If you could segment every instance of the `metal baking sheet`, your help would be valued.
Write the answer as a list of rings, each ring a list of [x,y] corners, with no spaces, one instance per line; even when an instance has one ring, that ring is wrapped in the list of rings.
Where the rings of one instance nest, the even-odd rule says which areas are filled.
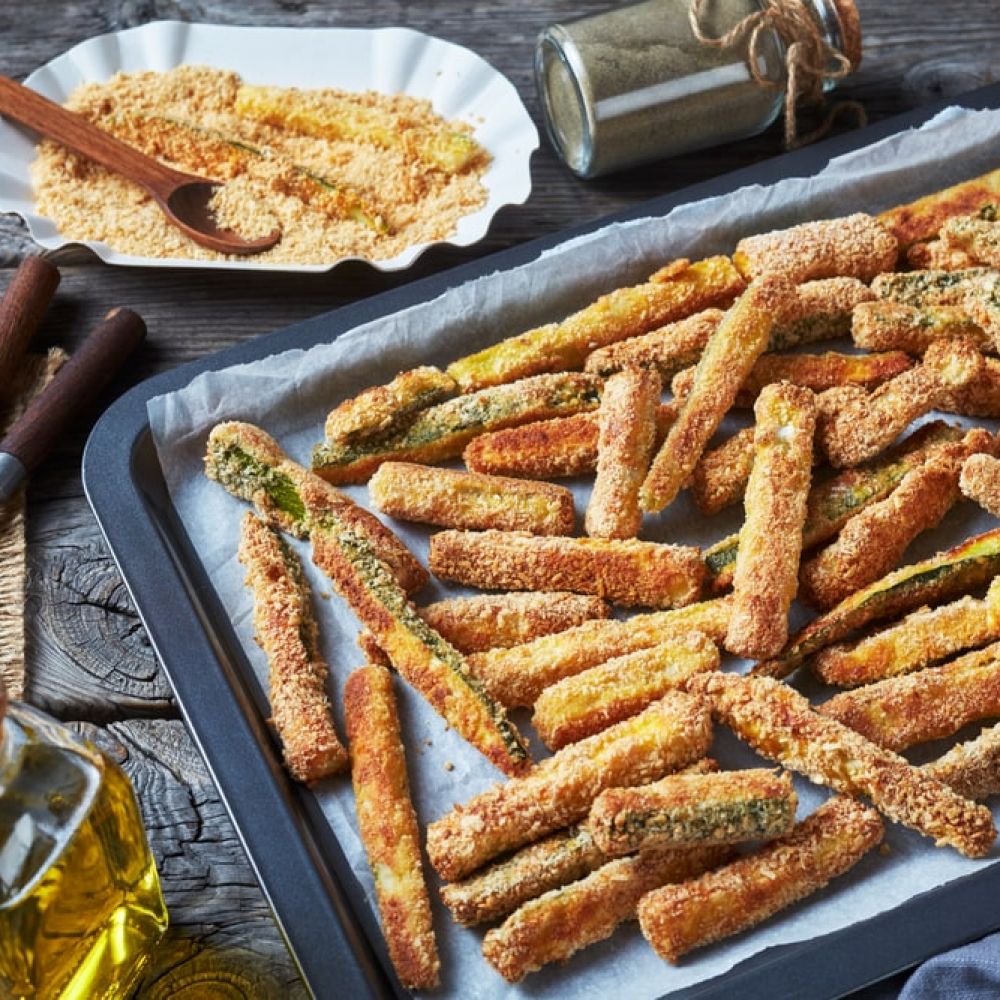
[[[730,192],[745,185],[814,174],[835,157],[927,120],[947,105],[1000,109],[1000,85],[994,85],[712,180],[450,270],[212,355],[151,379],[125,394],[103,415],[90,436],[83,458],[83,486],[194,738],[207,763],[302,975],[316,996],[406,997],[392,973],[375,920],[310,794],[287,778],[266,724],[267,700],[171,505],[149,430],[145,407],[149,398],[181,388],[199,373],[329,341],[353,327],[429,299],[468,280],[533,260],[548,247],[611,223],[664,212],[687,202]],[[916,897],[890,911],[836,933],[759,954],[719,977],[671,994],[671,1000],[740,996],[745,1000],[771,1000],[780,981],[782,998],[836,998],[999,927],[1000,865]]]

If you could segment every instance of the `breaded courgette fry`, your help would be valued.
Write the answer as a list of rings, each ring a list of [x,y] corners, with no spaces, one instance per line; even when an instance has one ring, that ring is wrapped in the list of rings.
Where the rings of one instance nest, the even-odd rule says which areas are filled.
[[[934,408],[947,394],[968,384],[982,373],[984,366],[983,356],[968,340],[937,341],[927,349],[922,363],[885,383],[870,394],[856,387],[834,388],[820,395],[817,438],[831,465],[837,468],[856,465],[875,456],[892,442],[913,420]]]
[[[568,417],[541,421],[481,435],[470,442],[462,455],[469,470],[483,473],[537,479],[547,479],[588,475],[596,470],[599,431],[597,412],[587,412]],[[679,407],[677,400],[659,404],[656,410],[656,439],[659,444],[676,418]]]
[[[729,860],[732,849],[727,847],[699,847],[679,850],[653,850],[631,857],[612,860],[577,882],[551,891],[526,903],[499,927],[488,931],[483,940],[483,956],[508,982],[514,983],[547,964],[565,961],[581,949],[610,937],[620,925],[634,918],[639,901],[651,891],[669,883],[682,883]]]
[[[710,595],[721,595],[731,588],[737,559],[739,543],[739,533],[737,532],[722,539],[704,550],[703,557],[707,574],[703,592]]]
[[[418,823],[410,796],[405,759],[390,672],[381,666],[365,666],[351,673],[345,687],[346,720],[352,751],[352,779],[359,830],[374,880],[382,928],[391,960],[402,985],[410,989],[428,989],[438,985],[440,967],[427,887],[422,866]]]
[[[753,463],[754,453],[754,427],[748,427],[738,431],[715,448],[704,452],[696,464],[688,484],[694,502],[703,515],[710,516],[743,499]]]
[[[967,433],[962,441],[946,444],[905,476],[894,491],[885,499],[870,505],[847,521],[837,538],[802,565],[800,597],[813,607],[826,610],[890,571],[899,562],[910,543],[923,532],[936,526],[960,497],[959,480],[962,464],[971,453],[995,450],[996,444],[991,434],[980,427]]]
[[[960,490],[967,498],[976,502],[987,511],[995,516],[1000,517],[1000,460],[990,454],[973,454],[966,459],[962,467],[960,479]]]
[[[410,423],[418,412],[455,396],[459,391],[456,382],[434,366],[422,366],[402,373],[386,384],[372,387],[341,403],[327,415],[324,431],[325,439],[332,443],[351,445],[395,432]]]
[[[776,655],[788,638],[788,612],[798,586],[798,573],[807,497],[809,491],[816,420],[815,398],[809,390],[782,382],[762,389],[755,406],[754,460],[745,496],[745,521],[741,529],[733,581],[733,608],[724,648],[742,657],[761,658]]]
[[[958,545],[919,562],[902,567],[847,598],[834,608],[809,623],[790,642],[779,658],[757,666],[753,673],[782,677],[792,672],[809,656],[844,638],[873,621],[894,617],[928,604],[936,604],[972,591],[1000,572],[1000,528],[966,539]]]
[[[383,461],[393,460],[435,463],[460,456],[467,443],[481,433],[548,418],[595,409],[599,403],[600,379],[580,372],[540,376],[462,396],[419,411],[408,425],[385,435],[354,443],[328,442],[316,446],[312,458],[313,471],[333,483],[364,483]]]
[[[795,295],[772,330],[768,351],[781,351],[799,345],[845,336],[850,332],[852,310],[859,304],[872,299],[874,295],[866,284],[856,278],[840,276],[808,281],[795,286]]]
[[[992,342],[962,308],[955,306],[934,306],[918,307],[884,299],[861,303],[853,312],[850,335],[857,346],[873,351],[904,351],[911,355],[922,356],[930,345],[938,340],[966,336],[981,350],[993,350]]]
[[[699,363],[691,392],[684,400],[678,417],[653,461],[641,491],[640,504],[647,513],[660,511],[673,501],[685,484],[712,435],[731,406],[739,388],[753,364],[766,348],[776,316],[780,315],[783,304],[795,294],[792,285],[782,277],[768,275],[755,280],[727,314],[710,340]]]
[[[548,535],[568,535],[573,532],[575,521],[574,499],[570,491],[554,484],[472,473],[401,462],[384,462],[369,481],[369,494],[375,508],[394,518],[453,528],[515,530]]]
[[[456,921],[464,926],[472,926],[506,916],[528,901],[581,878],[611,860],[596,846],[588,826],[574,825],[526,846],[462,881],[441,886],[441,898]],[[703,774],[719,770],[716,762],[709,758],[703,758],[678,773],[683,774]]]
[[[922,768],[926,773],[951,787],[959,794],[967,798],[978,801],[1000,793],[1000,724],[983,729],[977,738],[957,745],[941,757]]]
[[[790,774],[760,768],[701,775],[676,774],[644,786],[606,789],[594,801],[586,822],[597,845],[609,857],[618,857],[638,851],[656,848],[733,844],[753,840],[770,840],[788,833],[794,825],[797,800]]]
[[[1000,268],[1000,224],[996,216],[996,204],[986,215],[958,216],[947,220],[941,228],[940,237],[947,246],[966,254],[977,264],[996,268]]]
[[[253,504],[259,513],[270,525],[301,539],[309,537],[313,518],[331,510],[367,538],[378,557],[388,565],[403,588],[411,592],[427,583],[427,574],[419,562],[399,539],[373,515],[356,504],[348,497],[288,458],[274,439],[254,425],[235,421],[216,424],[209,437],[205,460],[206,474],[235,496]]]
[[[610,607],[598,597],[560,592],[518,592],[447,599],[418,609],[418,614],[459,651],[466,654],[519,645],[541,637],[571,629],[587,621],[610,618]]]
[[[334,93],[321,90],[304,91],[288,88],[242,84],[237,92],[235,110],[241,116],[273,126],[329,140],[358,140],[389,149],[399,149],[415,156],[430,166],[450,174],[460,173],[489,156],[471,135],[454,127],[415,127],[388,112],[372,107],[363,107]]]
[[[625,539],[621,540],[536,536],[521,532],[468,532],[449,530],[436,533],[430,540],[429,566],[436,577],[484,589],[515,590],[547,590],[554,587],[576,593],[595,594],[619,605],[670,608],[692,603],[699,596],[705,571],[698,548]]]
[[[722,310],[712,308],[703,311],[640,336],[630,338],[598,349],[589,354],[584,365],[586,371],[605,377],[628,368],[643,368],[657,371],[664,383],[684,368],[697,363],[708,341],[725,315]]]
[[[783,682],[767,677],[716,673],[693,676],[687,688],[704,696],[711,704],[713,715],[763,756],[843,794],[868,797],[882,814],[933,839],[936,845],[950,845],[970,858],[987,855],[997,835],[990,810],[967,801],[896,754],[879,747],[841,723],[814,710],[805,697]]]
[[[599,431],[596,476],[585,517],[585,529],[589,536],[599,538],[635,538],[638,534],[643,520],[638,501],[638,493],[652,457],[656,435],[656,412],[661,392],[660,377],[655,371],[631,368],[612,374],[606,381],[598,414]]]
[[[896,238],[876,219],[861,212],[846,217],[808,222],[794,227],[744,238],[738,243],[732,261],[747,280],[766,274],[781,274],[795,282],[839,276],[849,276],[868,282],[882,272],[889,271],[895,266],[898,250]]]
[[[972,280],[961,305],[991,339],[995,350],[1000,350],[1000,272],[992,270],[985,272]]]
[[[891,678],[838,694],[818,707],[820,712],[860,733],[875,744],[897,752],[918,744],[952,735],[968,723],[1000,716],[1000,642],[983,649],[974,651],[942,665]]]
[[[268,695],[274,725],[280,739],[287,768],[298,781],[311,782],[348,768],[349,757],[335,730],[326,690],[329,669],[318,649],[318,629],[311,605],[309,590],[298,558],[277,531],[249,511],[242,524],[239,558],[247,571],[247,583],[253,594],[255,638],[268,657]]]
[[[944,412],[973,417],[993,419],[1000,418],[1000,360],[992,357],[985,357],[983,370],[967,384],[946,394],[937,404],[937,408]]]
[[[501,853],[511,850],[583,818],[597,794],[606,788],[647,783],[703,757],[712,739],[709,714],[699,699],[673,691],[643,712],[542,761],[527,775],[496,785],[428,826],[426,847],[434,869],[447,881],[462,878]]]
[[[910,246],[906,252],[906,262],[911,270],[934,270],[951,271],[964,270],[975,266],[975,261],[962,251],[952,248],[938,238]]]
[[[654,274],[643,284],[614,290],[558,323],[552,323],[504,340],[451,364],[447,370],[465,393],[542,373],[583,368],[586,357],[597,348],[648,332],[669,322],[678,320],[711,306],[727,304],[742,291],[744,284],[728,257],[716,256],[691,264],[685,260],[674,261]]]
[[[946,306],[964,307],[966,295],[972,285],[973,280],[987,273],[985,268],[974,267],[961,270],[938,270],[934,269],[915,271],[886,273],[878,276],[871,284],[872,291],[880,298],[922,309],[927,307]]]
[[[687,952],[753,927],[790,905],[825,887],[834,878],[846,872],[883,839],[884,826],[877,812],[848,798],[831,798],[787,835],[755,852],[696,878],[652,891],[637,905],[641,931],[659,956],[675,964]]]
[[[853,643],[837,644],[820,651],[809,663],[811,671],[825,683],[842,687],[854,687],[913,672],[967,649],[975,648],[1000,639],[1000,579],[994,581],[984,600],[967,597],[934,609],[922,608],[888,628]]]
[[[819,354],[763,354],[751,369],[737,395],[733,405],[738,408],[751,408],[762,388],[767,385],[784,381],[818,392],[837,386],[856,385],[865,389],[873,389],[913,366],[913,360],[901,351],[855,355],[834,352]],[[672,392],[685,396],[690,390],[694,376],[694,369],[687,369],[676,376],[672,383]]]
[[[701,632],[678,632],[659,645],[626,654],[562,680],[542,691],[535,703],[532,725],[547,748],[556,750],[590,736],[642,710],[698,672],[719,669],[719,655],[716,646]]]
[[[470,668],[501,703],[509,707],[528,707],[536,703],[543,690],[561,680],[618,657],[659,645],[668,636],[700,631],[718,644],[726,634],[731,606],[731,597],[691,605],[677,610],[637,615],[626,621],[613,620],[588,622],[559,634],[543,637],[516,647],[472,655],[469,660]]]

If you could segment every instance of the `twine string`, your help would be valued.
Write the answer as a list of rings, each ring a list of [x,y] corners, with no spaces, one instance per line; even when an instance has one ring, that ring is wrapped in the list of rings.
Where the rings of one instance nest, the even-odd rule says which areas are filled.
[[[858,101],[842,101],[832,108],[818,128],[803,135],[799,134],[798,103],[822,103],[825,82],[841,80],[853,70],[850,60],[824,38],[819,25],[801,0],[760,0],[761,9],[748,15],[719,37],[706,34],[701,23],[704,10],[711,0],[690,0],[689,21],[695,38],[704,45],[719,49],[735,48],[745,43],[747,68],[754,82],[763,87],[774,88],[782,86],[764,74],[764,47],[774,32],[785,42],[785,65],[784,140],[786,148],[791,149],[805,145],[828,134],[836,118],[845,111],[854,112],[859,125],[867,124],[867,115]]]

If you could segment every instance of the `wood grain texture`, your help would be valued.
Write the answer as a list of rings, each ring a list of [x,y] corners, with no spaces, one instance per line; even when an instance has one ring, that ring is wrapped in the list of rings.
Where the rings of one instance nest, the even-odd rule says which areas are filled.
[[[107,267],[79,247],[58,253],[63,282],[35,340],[36,349],[56,344],[72,349],[112,306],[128,305],[145,318],[150,336],[125,370],[64,438],[29,486],[28,698],[64,719],[88,720],[92,737],[118,755],[135,782],[161,869],[173,925],[141,997],[303,997],[304,993],[227,818],[177,712],[166,682],[81,492],[79,462],[87,431],[99,409],[135,381],[227,346],[501,248],[575,224],[780,153],[781,129],[779,124],[758,138],[589,182],[577,181],[557,160],[545,143],[532,160],[533,194],[527,205],[502,209],[484,240],[472,249],[434,248],[404,275],[386,276],[358,263],[324,275],[254,275],[202,271],[147,271]],[[528,6],[508,0],[440,0],[434,4],[399,0],[232,0],[46,0],[43,16],[28,16],[18,0],[0,0],[0,71],[17,79],[87,37],[164,18],[235,24],[317,26],[407,26],[471,46],[513,81],[536,122],[540,121],[531,68],[533,41],[544,25],[607,9],[612,0],[543,0]],[[858,0],[866,40],[862,67],[838,92],[863,102],[874,120],[1000,79],[1000,9],[995,0]],[[0,215],[0,290],[18,261],[35,249],[19,219]]]

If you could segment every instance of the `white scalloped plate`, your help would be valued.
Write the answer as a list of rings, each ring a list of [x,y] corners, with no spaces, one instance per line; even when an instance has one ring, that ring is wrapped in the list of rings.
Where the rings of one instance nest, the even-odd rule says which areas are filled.
[[[24,83],[61,104],[80,83],[105,81],[119,71],[168,70],[183,64],[208,65],[235,71],[248,82],[305,88],[330,87],[354,91],[371,89],[388,94],[400,93],[430,100],[436,112],[447,119],[460,119],[475,127],[475,138],[490,152],[493,161],[482,179],[488,193],[485,206],[459,220],[456,233],[442,243],[466,247],[483,238],[495,213],[506,204],[522,204],[531,192],[530,156],[540,143],[537,131],[512,84],[482,58],[466,48],[404,27],[375,29],[235,27],[163,21],[88,39],[34,71]],[[35,157],[35,136],[0,119],[0,212],[14,212],[24,220],[34,240],[49,250],[75,243],[60,235],[54,222],[36,212],[28,169]],[[102,260],[116,265],[271,270],[310,272],[327,271],[348,258],[315,265],[258,263],[252,259],[212,261],[125,255],[98,241],[84,241]],[[406,269],[432,244],[412,245],[391,259],[367,261],[382,272]]]

